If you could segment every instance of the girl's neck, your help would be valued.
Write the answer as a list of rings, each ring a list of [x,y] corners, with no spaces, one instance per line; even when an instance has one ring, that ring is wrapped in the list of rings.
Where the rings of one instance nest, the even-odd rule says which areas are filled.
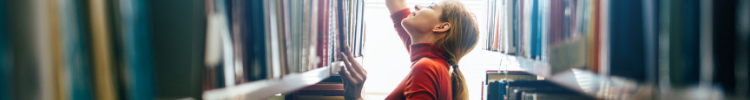
[[[438,38],[435,36],[433,36],[437,33],[424,33],[420,35],[413,35],[411,36],[412,42],[412,44],[419,43],[432,43],[434,44],[436,42]]]

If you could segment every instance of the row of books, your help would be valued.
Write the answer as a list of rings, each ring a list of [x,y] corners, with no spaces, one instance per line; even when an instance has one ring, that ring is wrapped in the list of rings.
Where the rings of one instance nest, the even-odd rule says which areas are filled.
[[[0,36],[5,39],[0,40],[2,57],[1,56],[0,72],[4,73],[0,77],[0,95],[0,99],[7,100],[34,99],[75,99],[80,100],[103,99],[117,99],[119,90],[134,91],[138,87],[128,88],[119,88],[114,83],[118,81],[114,70],[111,50],[108,46],[111,42],[109,31],[108,17],[105,12],[110,10],[108,2],[93,1],[88,3],[82,0],[66,1],[59,0],[45,1],[38,0],[18,1],[8,1],[2,0],[2,5],[16,5],[1,7],[2,28]],[[86,10],[82,7],[92,8]]]
[[[554,66],[568,68],[577,67],[598,70],[598,60],[592,59],[598,59],[600,52],[600,27],[602,27],[600,20],[601,14],[598,13],[603,12],[600,8],[600,2],[595,0],[554,0],[550,1],[544,0],[487,0],[488,14],[487,35],[486,44],[483,48],[486,50],[495,51],[512,55],[544,61],[548,61]]]
[[[482,85],[482,98],[488,100],[506,100],[549,99],[560,99],[583,100],[594,100],[595,98],[560,85],[549,80],[545,80],[540,76],[535,75],[524,72],[518,71],[510,71],[486,70],[486,78]]]
[[[689,0],[654,1],[588,0],[488,0],[488,38],[484,49],[533,58],[537,55],[540,47],[543,61],[546,56],[552,68],[552,74],[571,68],[581,68],[602,74],[623,77],[650,84],[655,84],[661,81],[669,81],[671,86],[678,87],[684,87],[702,83],[719,84],[727,87],[728,94],[737,95],[747,94],[749,92],[742,92],[750,89],[739,84],[746,84],[749,79],[745,76],[738,78],[732,75],[743,72],[748,72],[746,67],[740,67],[736,65],[745,65],[743,57],[747,57],[747,35],[746,26],[748,21],[742,22],[748,17],[738,17],[748,15],[747,1],[737,0],[715,1]],[[541,35],[541,42],[534,39]],[[537,42],[542,44],[539,48]]]
[[[22,100],[27,99],[73,99],[77,100],[100,99],[170,99],[199,98],[204,90],[234,85],[259,80],[280,78],[289,73],[297,73],[328,66],[338,59],[335,55],[339,51],[338,41],[350,46],[354,54],[361,57],[364,39],[363,1],[339,0],[275,1],[271,0],[255,1],[233,0],[153,0],[118,0],[110,1],[88,0],[53,0],[49,2],[41,0],[13,1],[0,0],[3,5],[15,5],[0,8],[0,55],[0,95],[0,99]]]
[[[0,100],[93,100],[109,100],[126,99],[139,100],[162,99],[200,98],[201,88],[201,78],[203,65],[203,48],[205,29],[205,8],[201,0],[47,0],[0,0],[0,4],[9,6],[0,7],[0,65]]]
[[[364,7],[364,0],[259,0],[255,1],[239,0],[207,0],[208,22],[205,46],[206,62],[203,90],[207,90],[234,86],[239,84],[261,80],[271,80],[283,78],[286,74],[298,73],[334,65],[336,61],[340,59],[337,55],[343,48],[342,44],[346,45],[355,56],[361,58],[365,40],[363,15]]]
[[[483,48],[487,50],[500,52],[530,58],[539,59],[543,59],[542,50],[547,46],[542,46],[547,44],[547,38],[550,31],[549,31],[553,24],[555,24],[551,18],[551,14],[550,10],[554,10],[549,7],[551,1],[541,0],[487,0],[487,7],[488,11],[487,18],[488,22],[487,27],[487,35],[486,44]]]

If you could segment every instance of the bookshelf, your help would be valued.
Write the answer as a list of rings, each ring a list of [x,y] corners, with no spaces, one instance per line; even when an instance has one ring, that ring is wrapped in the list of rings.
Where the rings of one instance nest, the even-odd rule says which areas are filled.
[[[239,97],[264,98],[268,98],[280,93],[287,93],[299,90],[305,87],[313,85],[320,82],[325,79],[332,76],[340,76],[336,73],[342,68],[333,68],[337,66],[327,66],[325,67],[319,68],[304,72],[300,73],[294,73],[286,75],[282,78],[276,79],[269,79],[250,82],[236,85],[232,87],[223,88],[208,90],[203,92],[202,96],[204,100],[221,100],[235,98]],[[362,64],[364,57],[358,57],[354,59]],[[341,61],[336,61],[331,64],[339,64],[339,67],[342,66]]]
[[[320,82],[330,76],[335,76],[340,65],[336,54],[344,50],[344,45],[348,47],[358,61],[362,61],[362,51],[365,40],[363,15],[364,7],[364,0],[259,0],[255,1],[237,0],[207,0],[207,25],[205,61],[206,64],[203,77],[203,92],[200,98],[209,100],[234,99],[267,99],[279,94],[286,95]]]
[[[334,54],[340,52],[340,45],[348,45],[357,56],[362,56],[364,22],[362,18],[364,9],[362,0],[22,0],[18,1],[0,0],[0,4],[14,6],[0,7],[0,59],[0,100],[53,99],[105,99],[139,100],[164,99],[206,99],[230,99],[244,96],[249,99],[264,99],[275,94],[292,92],[316,83],[334,74],[329,66],[336,59]]]
[[[208,100],[230,99],[236,97],[254,97],[267,98],[279,93],[284,93],[294,91],[305,87],[311,85],[315,84],[326,78],[330,76],[330,71],[331,67],[323,67],[300,73],[294,73],[286,75],[284,78],[278,79],[272,79],[256,81],[240,84],[233,87],[224,88],[205,91],[203,94],[203,99]]]

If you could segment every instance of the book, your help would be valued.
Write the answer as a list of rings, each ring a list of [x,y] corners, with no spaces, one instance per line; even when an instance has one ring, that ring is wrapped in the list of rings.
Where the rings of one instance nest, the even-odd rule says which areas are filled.
[[[46,93],[52,92],[55,100],[56,99],[67,99],[68,87],[66,83],[67,77],[65,67],[66,67],[64,62],[63,53],[65,51],[62,51],[63,46],[61,32],[60,10],[54,10],[59,8],[58,3],[51,3],[46,5],[48,10],[49,28],[48,36],[55,38],[48,38],[47,41],[49,48],[50,52],[50,56],[48,56],[51,60],[51,68],[53,72],[48,74],[53,74],[52,81],[44,84],[54,84],[51,89],[46,89]],[[57,0],[53,2],[58,2]]]
[[[65,37],[62,37],[63,48],[64,67],[66,68],[68,76],[67,84],[71,89],[67,90],[69,96],[68,99],[83,100],[89,100],[94,99],[94,82],[90,76],[93,75],[90,54],[91,46],[87,44],[91,43],[89,34],[87,30],[87,24],[84,18],[85,12],[84,14],[83,8],[80,8],[83,2],[77,1],[60,1],[59,9],[61,17],[61,34]]]
[[[107,5],[107,1],[101,1],[93,0],[88,2],[90,9],[89,8],[91,36],[92,40],[91,39],[93,53],[92,58],[94,64],[92,68],[94,78],[96,99],[101,100],[113,100],[117,98],[117,91],[115,86],[117,85],[114,79],[113,68],[112,56],[110,43],[109,24],[107,20],[109,19],[107,13],[108,9]]]
[[[266,10],[264,10],[265,18],[265,24],[267,24],[265,27],[267,33],[266,34],[268,42],[266,44],[267,51],[269,55],[266,56],[268,65],[262,67],[268,67],[265,69],[269,71],[265,74],[267,74],[268,78],[279,78],[284,75],[283,71],[282,62],[281,57],[282,59],[281,51],[284,46],[280,45],[283,41],[281,36],[283,36],[283,30],[279,30],[279,27],[283,27],[279,17],[280,15],[280,1],[264,1],[264,5]]]
[[[328,65],[328,39],[329,35],[327,32],[327,28],[328,28],[327,24],[329,20],[327,20],[328,8],[327,4],[328,4],[327,0],[318,0],[316,8],[320,10],[319,14],[317,14],[317,16],[316,20],[320,21],[314,26],[319,26],[315,29],[318,31],[315,31],[317,35],[317,45],[318,51],[316,51],[316,56],[320,59],[316,62],[318,63],[315,68],[320,68]]]
[[[122,23],[123,45],[126,69],[126,73],[130,80],[126,83],[129,87],[128,92],[129,99],[141,100],[148,99],[154,99],[153,82],[153,66],[151,50],[151,38],[149,29],[150,27],[149,18],[149,7],[145,0],[120,0],[121,7]]]
[[[12,59],[12,55],[10,44],[11,40],[9,39],[10,37],[8,33],[8,24],[6,20],[0,20],[0,56],[0,70],[0,99],[5,100],[9,100],[13,99],[11,90],[12,83],[13,81],[11,76],[12,70],[8,68],[12,67],[10,59]],[[7,16],[6,7],[2,7],[1,9],[0,7],[0,19],[4,19],[8,18]],[[6,1],[4,0],[0,0],[0,5],[6,5]]]
[[[268,50],[273,48],[271,47],[273,43],[273,36],[278,32],[268,29],[273,27],[275,23],[270,21],[266,21],[266,17],[267,18],[271,18],[271,16],[266,16],[265,12],[269,14],[267,15],[272,15],[273,10],[271,5],[266,5],[269,7],[265,7],[264,1],[243,1],[245,2],[243,6],[246,6],[241,10],[245,10],[243,19],[245,19],[244,23],[248,25],[240,28],[247,29],[246,33],[242,33],[247,35],[245,38],[247,44],[251,44],[247,48],[251,50],[245,50],[246,55],[248,59],[245,63],[247,63],[254,70],[249,73],[253,73],[254,80],[261,80],[271,78],[277,78],[281,75],[278,71],[278,68],[269,67],[267,60],[274,60],[272,59],[268,59],[269,56],[266,54],[272,54],[273,50]],[[273,70],[273,72],[268,72],[268,70]],[[272,25],[266,25],[267,22]],[[269,73],[273,73],[270,76]],[[267,11],[270,9],[272,11]]]
[[[146,4],[160,6],[150,6],[148,10],[150,12],[148,17],[150,25],[149,30],[151,38],[150,42],[151,46],[152,58],[153,73],[152,74],[154,99],[173,99],[200,98],[200,93],[203,92],[201,80],[203,75],[208,74],[207,67],[205,52],[206,47],[211,47],[206,45],[207,29],[208,20],[206,4],[205,0],[148,0]],[[243,82],[242,78],[244,73],[235,71],[233,74],[235,83]],[[231,41],[235,47],[234,51],[240,49],[235,45],[241,45],[235,41]],[[228,23],[224,25],[230,29],[236,23]],[[231,38],[238,38],[236,34],[232,34],[233,30],[229,30]],[[225,20],[232,20],[231,16],[232,9]],[[236,52],[232,52],[234,57],[242,57]],[[226,4],[233,4],[233,1],[226,1]],[[243,65],[238,60],[236,65]],[[217,87],[215,83],[211,87]],[[179,1],[183,3],[174,3]],[[124,100],[129,98],[120,98]]]
[[[364,45],[364,22],[362,16],[364,16],[364,2],[360,0],[309,0],[295,1],[291,0],[269,1],[253,1],[231,0],[226,3],[219,1],[209,1],[210,5],[208,15],[209,22],[206,40],[206,61],[207,69],[204,84],[208,84],[206,90],[231,86],[232,81],[229,75],[236,74],[236,77],[246,77],[246,81],[241,78],[235,78],[234,83],[239,84],[246,82],[277,80],[284,78],[287,74],[304,72],[329,67],[341,64],[334,62],[342,60],[337,56],[344,45],[349,46],[349,50],[360,58]],[[241,61],[233,64],[225,63],[230,55],[226,55],[228,50],[235,56],[233,60],[242,59]],[[228,28],[230,34],[226,35],[220,32],[222,23],[233,26]],[[232,72],[226,68],[244,69],[244,71]],[[222,15],[230,18],[228,22],[221,22]],[[262,63],[255,62],[259,58],[263,58]],[[266,51],[259,52],[255,49],[261,49]],[[224,11],[220,8],[229,8]],[[265,64],[260,66],[254,64]],[[333,72],[325,74],[333,74]],[[217,50],[211,49],[220,48]]]
[[[357,33],[355,33],[357,37],[356,38],[356,46],[354,47],[357,47],[355,51],[357,52],[354,55],[358,57],[361,57],[363,52],[362,51],[364,48],[364,43],[363,39],[365,38],[364,29],[364,25],[366,25],[364,22],[364,9],[365,5],[364,0],[357,0],[358,6],[357,10],[358,14],[356,18],[358,19],[356,26],[357,30],[358,30]]]

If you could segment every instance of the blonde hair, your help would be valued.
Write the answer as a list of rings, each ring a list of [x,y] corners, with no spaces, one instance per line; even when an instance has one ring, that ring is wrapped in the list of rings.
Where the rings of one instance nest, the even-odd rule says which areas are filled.
[[[443,2],[444,7],[440,16],[440,20],[446,22],[450,23],[450,28],[443,37],[437,40],[435,44],[445,50],[448,57],[448,61],[447,62],[453,66],[453,72],[451,75],[452,91],[452,95],[454,100],[468,100],[468,92],[463,74],[462,74],[457,65],[460,59],[472,50],[475,46],[477,42],[478,36],[478,26],[475,22],[474,15],[468,11],[460,1],[456,0],[447,0]]]

